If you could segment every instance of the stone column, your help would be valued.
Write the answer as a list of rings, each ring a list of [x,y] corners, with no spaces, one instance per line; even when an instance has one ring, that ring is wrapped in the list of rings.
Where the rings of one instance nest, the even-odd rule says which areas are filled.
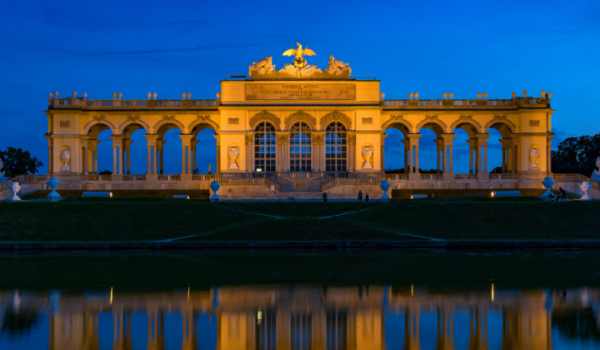
[[[479,170],[478,166],[475,166],[475,171],[474,173],[473,160],[473,152],[476,152],[476,158],[477,156],[478,139],[476,138],[471,138],[466,141],[469,143],[469,158],[470,162],[469,163],[469,174],[473,174]]]
[[[502,173],[508,173],[510,169],[511,169],[510,164],[511,159],[509,151],[512,151],[512,139],[507,138],[503,138],[499,140],[502,144]]]
[[[153,134],[146,134],[145,136],[147,140],[147,151],[148,149],[147,158],[148,158],[147,175],[157,174],[157,165],[156,152],[152,151],[157,149],[157,143],[159,135]]]
[[[444,150],[448,149],[448,153],[447,158],[445,154],[444,160],[448,163],[445,163],[444,168],[446,173],[450,174],[454,174],[453,167],[453,140],[456,135],[454,134],[443,134],[442,136],[444,140]]]
[[[443,151],[443,146],[444,142],[442,138],[438,138],[433,141],[436,143],[437,167],[437,174],[440,174],[441,172],[440,166],[441,164],[440,160],[441,160],[440,152]]]
[[[380,135],[381,139],[380,140],[380,159],[381,175],[383,179],[385,176],[385,139],[388,135],[384,133]]]
[[[348,164],[348,171],[354,172],[356,169],[355,162],[356,164],[356,135],[354,134],[349,134],[348,137],[348,153],[349,157]]]
[[[191,174],[195,174],[194,173],[196,169],[197,148],[197,142],[198,144],[199,140],[194,139],[191,141],[192,153],[192,169]]]
[[[408,134],[408,135],[410,142],[410,149],[412,154],[413,151],[414,153],[414,173],[416,174],[420,174],[419,167],[419,140],[422,135],[420,134]],[[410,169],[409,173],[413,173],[413,169]],[[411,153],[411,160],[412,162],[413,160],[413,156]],[[416,179],[420,179],[420,175],[419,177],[416,177]]]
[[[477,134],[478,144],[478,148],[484,147],[483,148],[483,166],[479,165],[478,168],[479,173],[483,174],[487,174],[488,173],[487,164],[487,153],[488,139],[490,135],[491,134]],[[478,161],[481,162],[481,154],[479,154],[478,157]]]
[[[182,140],[182,170],[181,174],[191,174],[191,142],[194,135],[188,134],[180,134],[179,136]]]
[[[552,140],[551,140],[554,135],[555,134],[550,134],[547,139],[547,173],[549,177],[551,173],[552,175],[551,153]],[[516,159],[517,156],[516,147],[514,147],[514,154],[515,154],[514,158]],[[516,173],[516,165],[514,168],[514,172]]]
[[[164,166],[163,168],[164,162],[164,145],[167,141],[163,139],[158,139],[156,143],[157,153],[158,159],[159,157],[157,169],[157,174],[164,174]]]
[[[134,141],[132,140],[123,140],[124,154],[126,151],[126,159],[127,157],[126,165],[124,168],[124,174],[131,174],[130,162],[131,144]]]
[[[254,151],[253,142],[254,137],[253,136],[254,132],[251,132],[246,134],[246,140],[245,138],[246,144],[246,171],[252,172],[254,170],[253,167],[253,155]],[[277,153],[277,146],[276,148],[276,155]]]
[[[216,177],[218,178],[220,177],[221,169],[221,158],[220,135],[216,134],[214,136],[216,139],[217,140],[216,145],[217,152],[216,163],[217,170],[215,172]]]
[[[118,150],[122,148],[122,144],[123,136],[121,135],[111,135],[113,151],[113,175],[120,175],[122,171],[122,166],[119,167],[117,161]],[[119,160],[119,165],[122,164],[122,160],[123,159]]]
[[[405,154],[404,159],[404,166],[405,174],[409,173],[410,171],[409,172],[411,162],[410,161],[410,139],[403,139],[402,141],[404,144],[404,150]]]

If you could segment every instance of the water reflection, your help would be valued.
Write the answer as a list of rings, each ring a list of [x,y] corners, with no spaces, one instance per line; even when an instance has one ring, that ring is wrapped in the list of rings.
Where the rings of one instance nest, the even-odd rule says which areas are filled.
[[[216,287],[206,291],[182,290],[159,293],[123,293],[107,290],[87,291],[81,294],[64,294],[57,291],[34,293],[23,291],[5,291],[0,293],[2,337],[5,345],[20,337],[40,338],[47,334],[47,348],[52,349],[236,349],[344,350],[352,349],[553,349],[553,332],[564,336],[599,343],[598,316],[600,290],[580,289],[548,292],[543,290],[519,291],[492,291],[442,293],[430,292],[423,286],[390,287],[380,286],[341,286],[291,285],[287,286],[248,286]]]
[[[322,254],[190,252],[173,254],[77,254],[21,256],[0,256],[3,272],[0,281],[0,349],[121,349],[318,350],[375,349],[469,350],[590,349],[600,347],[600,273],[595,271],[600,259],[593,253],[550,254],[546,253],[492,254],[379,252],[343,254]]]

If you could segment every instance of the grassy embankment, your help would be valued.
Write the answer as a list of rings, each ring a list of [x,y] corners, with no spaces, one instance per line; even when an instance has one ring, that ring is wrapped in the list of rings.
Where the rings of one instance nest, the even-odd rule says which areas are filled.
[[[206,201],[140,198],[86,199],[73,197],[57,203],[0,203],[0,241],[71,241],[83,242],[102,241],[148,241],[190,236],[186,241],[403,241],[428,240],[413,235],[445,240],[574,239],[600,239],[597,223],[600,202],[543,202],[533,198],[440,198],[418,201],[398,200],[388,204],[364,203],[232,203],[212,204]],[[268,215],[284,218],[263,216]]]

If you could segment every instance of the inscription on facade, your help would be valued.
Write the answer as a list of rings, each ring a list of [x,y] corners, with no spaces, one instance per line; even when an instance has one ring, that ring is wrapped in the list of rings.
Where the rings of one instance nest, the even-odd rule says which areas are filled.
[[[70,126],[70,121],[60,121],[60,127],[63,128],[69,128]]]
[[[239,118],[229,118],[228,122],[230,123],[228,124],[239,124]]]
[[[371,117],[363,117],[362,119],[362,123],[365,124],[372,124],[373,122],[373,118]]]
[[[313,84],[292,83],[288,84],[245,84],[246,100],[356,100],[356,86],[349,84]]]
[[[540,120],[530,120],[529,122],[530,126],[540,126]]]

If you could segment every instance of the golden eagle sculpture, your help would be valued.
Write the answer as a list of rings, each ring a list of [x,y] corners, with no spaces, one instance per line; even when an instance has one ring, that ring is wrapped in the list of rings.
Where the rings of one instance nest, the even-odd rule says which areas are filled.
[[[293,65],[298,68],[302,68],[306,66],[307,65],[307,61],[302,57],[305,56],[314,56],[317,54],[312,50],[307,48],[307,47],[303,49],[301,44],[297,42],[296,41],[296,45],[299,47],[296,49],[290,49],[286,50],[283,54],[283,56],[295,56],[295,58],[293,62]]]

